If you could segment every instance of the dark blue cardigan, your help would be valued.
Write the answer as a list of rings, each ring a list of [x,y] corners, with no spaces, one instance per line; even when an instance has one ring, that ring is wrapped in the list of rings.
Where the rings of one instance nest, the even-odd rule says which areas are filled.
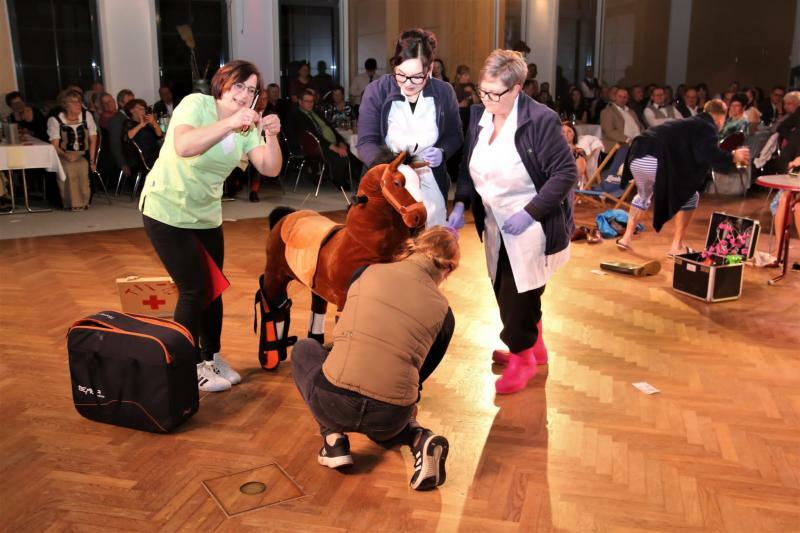
[[[545,255],[551,255],[568,247],[574,229],[573,212],[573,189],[577,180],[577,169],[573,155],[562,133],[561,121],[555,112],[520,92],[518,102],[515,142],[517,151],[538,193],[524,209],[541,224],[546,238]],[[481,238],[485,227],[485,212],[482,200],[476,191],[469,169],[469,163],[481,129],[479,123],[485,109],[481,103],[471,107],[471,114],[458,181],[455,200],[463,202],[466,207],[472,206],[477,231]]]
[[[366,168],[371,167],[380,154],[385,142],[388,126],[388,118],[392,102],[405,100],[392,74],[387,74],[367,85],[363,94],[359,110],[357,151],[359,159],[364,163]],[[444,161],[456,153],[463,143],[463,135],[458,105],[453,87],[449,84],[437,79],[429,79],[422,93],[426,97],[433,97],[435,104],[439,137],[434,146],[443,150],[444,159],[442,164],[432,169],[437,184],[446,200],[450,184],[450,179]]]

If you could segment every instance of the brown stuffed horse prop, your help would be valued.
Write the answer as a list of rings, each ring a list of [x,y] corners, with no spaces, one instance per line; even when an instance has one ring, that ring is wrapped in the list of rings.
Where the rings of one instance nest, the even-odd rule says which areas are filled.
[[[401,154],[390,163],[377,165],[364,175],[342,226],[313,211],[295,211],[290,208],[276,208],[270,215],[270,229],[266,246],[266,264],[255,299],[261,310],[259,360],[262,368],[269,370],[276,368],[281,360],[286,359],[287,347],[296,342],[296,337],[288,337],[291,301],[287,294],[287,285],[292,279],[302,283],[312,291],[312,317],[308,335],[322,342],[322,323],[328,302],[343,308],[350,279],[357,268],[370,264],[390,262],[401,245],[410,237],[412,229],[422,226],[426,220],[426,209],[405,189],[405,176],[397,169],[406,154]]]

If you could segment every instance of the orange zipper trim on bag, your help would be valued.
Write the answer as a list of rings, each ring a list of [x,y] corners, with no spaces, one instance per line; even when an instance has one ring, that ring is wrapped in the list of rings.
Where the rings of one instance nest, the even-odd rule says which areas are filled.
[[[95,403],[75,403],[75,406],[88,407],[103,407],[117,402],[122,403],[127,403],[135,405],[141,409],[150,419],[162,432],[167,433],[167,430],[162,426],[157,421],[142,405],[137,402],[128,400],[112,400],[101,404]]]
[[[105,328],[97,326],[77,325],[69,329],[87,329],[101,331],[109,331],[125,335],[131,335],[150,339],[158,343],[161,347],[164,353],[166,362],[168,364],[172,364],[173,362],[172,358],[167,348],[161,340],[154,336],[126,331],[114,327],[110,327]],[[98,323],[103,324],[101,321],[95,321]]]
[[[194,348],[195,344],[192,336],[186,328],[180,324],[166,319],[162,319],[155,317],[151,317],[144,315],[126,313],[122,313],[123,315],[134,318],[143,322],[168,328],[181,333],[192,345]]]

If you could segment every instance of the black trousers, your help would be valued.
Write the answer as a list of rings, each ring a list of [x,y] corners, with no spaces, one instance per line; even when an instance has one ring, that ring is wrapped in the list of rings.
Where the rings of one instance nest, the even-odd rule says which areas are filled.
[[[340,186],[346,188],[350,188],[350,157],[342,157],[328,149],[323,149],[323,154],[330,173],[329,175],[336,186]]]
[[[212,359],[214,353],[219,352],[223,312],[223,306],[221,296],[204,308],[207,289],[208,291],[206,270],[200,244],[204,247],[219,268],[223,269],[224,255],[224,242],[222,226],[211,229],[188,229],[173,227],[143,215],[144,228],[157,254],[178,288],[179,294],[173,319],[188,329],[198,345],[198,361]]]
[[[537,341],[539,333],[537,325],[542,316],[541,309],[541,298],[546,286],[519,293],[514,278],[505,246],[501,245],[498,261],[497,272],[493,288],[499,308],[503,328],[500,334],[500,338],[509,348],[512,353],[518,353],[533,346]]]
[[[405,432],[409,433],[406,440],[412,438],[413,427],[409,428],[415,405],[398,406],[370,398],[354,392],[342,390],[329,384],[325,387],[319,385],[324,378],[321,374],[323,365],[329,351],[314,339],[302,339],[295,344],[291,356],[293,378],[300,393],[320,427],[320,433],[324,436],[333,433],[358,432],[379,443],[398,439]],[[443,358],[449,344],[454,327],[453,313],[449,313],[443,325],[442,331],[432,346],[419,372],[420,386],[432,374]]]

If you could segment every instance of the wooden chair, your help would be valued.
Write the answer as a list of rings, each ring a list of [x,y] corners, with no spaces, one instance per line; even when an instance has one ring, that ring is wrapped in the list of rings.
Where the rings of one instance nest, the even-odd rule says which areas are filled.
[[[632,179],[624,190],[620,189],[618,179],[614,179],[621,174],[628,147],[617,143],[612,148],[586,183],[584,189],[576,190],[576,204],[585,201],[606,209],[609,203],[613,203],[612,209],[617,209],[624,205],[628,208],[631,206],[629,200],[636,184]],[[611,163],[611,171],[604,180],[601,172]]]

